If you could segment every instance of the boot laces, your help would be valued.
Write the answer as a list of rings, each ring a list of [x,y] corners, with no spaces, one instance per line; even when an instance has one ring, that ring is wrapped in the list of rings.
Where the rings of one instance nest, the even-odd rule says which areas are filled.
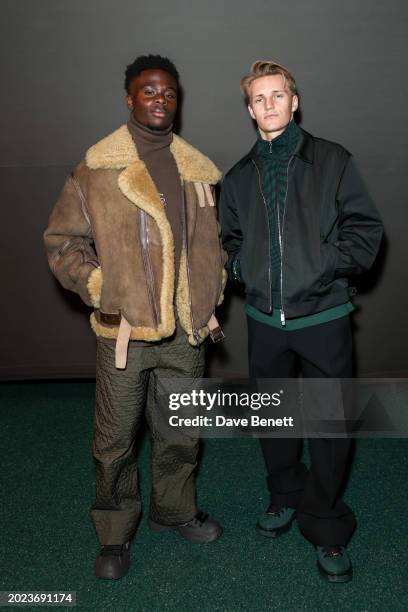
[[[324,551],[324,557],[329,558],[337,557],[339,556],[343,556],[343,553],[340,547],[336,545],[328,545],[330,546],[325,546],[323,547]]]
[[[202,511],[199,511],[196,515],[193,520],[193,522],[200,524],[198,525],[203,525],[209,516],[209,514]]]
[[[286,508],[283,506],[277,506],[276,504],[272,504],[268,507],[267,512],[268,515],[273,515],[279,517],[284,513]]]

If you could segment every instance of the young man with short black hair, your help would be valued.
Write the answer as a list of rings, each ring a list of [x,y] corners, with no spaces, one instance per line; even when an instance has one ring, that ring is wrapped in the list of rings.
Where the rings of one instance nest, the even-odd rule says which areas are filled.
[[[222,336],[213,312],[222,298],[224,269],[212,189],[220,178],[220,172],[209,159],[173,133],[172,128],[177,109],[179,75],[173,63],[166,58],[151,55],[138,57],[126,70],[125,84],[130,117],[127,123],[89,149],[85,158],[68,179],[51,215],[45,235],[45,241],[50,267],[63,286],[78,293],[87,305],[95,307],[90,321],[97,337],[96,401],[93,452],[96,468],[96,499],[92,509],[92,517],[101,545],[95,564],[97,578],[118,579],[127,573],[130,561],[129,547],[136,530],[141,511],[135,455],[135,439],[145,412],[152,436],[152,487],[149,524],[154,531],[174,530],[191,542],[210,542],[222,535],[221,525],[196,508],[195,473],[199,441],[180,432],[169,435],[163,428],[156,401],[158,385],[167,378],[197,378],[203,376],[204,364],[203,340],[210,334],[214,338]]]

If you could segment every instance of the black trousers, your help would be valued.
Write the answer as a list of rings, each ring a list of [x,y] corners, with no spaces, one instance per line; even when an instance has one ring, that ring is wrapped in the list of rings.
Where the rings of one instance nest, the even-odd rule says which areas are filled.
[[[355,529],[356,521],[350,508],[341,500],[340,495],[349,455],[351,439],[347,438],[309,438],[311,466],[309,471],[299,460],[302,440],[297,438],[261,438],[260,440],[268,474],[267,482],[272,502],[297,509],[297,521],[302,534],[315,545],[325,545],[330,544],[345,545]],[[250,378],[290,378],[295,376],[296,359],[300,360],[300,367],[304,378],[352,378],[352,340],[349,316],[326,323],[294,331],[286,331],[266,325],[248,317],[248,337]]]

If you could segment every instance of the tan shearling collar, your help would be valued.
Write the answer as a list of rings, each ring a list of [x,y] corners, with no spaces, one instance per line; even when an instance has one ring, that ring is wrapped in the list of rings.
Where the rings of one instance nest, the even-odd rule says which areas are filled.
[[[91,169],[119,169],[126,168],[132,164],[134,169],[137,161],[145,169],[145,164],[139,157],[131,135],[126,125],[122,126],[90,148],[86,154],[86,164]],[[181,177],[186,181],[215,184],[221,179],[221,173],[211,160],[178,136],[174,134],[170,149],[176,162]]]

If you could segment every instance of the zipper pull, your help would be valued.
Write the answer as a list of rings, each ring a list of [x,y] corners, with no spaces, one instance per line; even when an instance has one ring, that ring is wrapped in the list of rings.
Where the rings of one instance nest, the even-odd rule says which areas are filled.
[[[280,312],[281,325],[284,326],[286,325],[285,315],[283,309],[281,309]]]
[[[272,141],[273,140],[269,141],[269,152],[271,155],[272,151]]]

